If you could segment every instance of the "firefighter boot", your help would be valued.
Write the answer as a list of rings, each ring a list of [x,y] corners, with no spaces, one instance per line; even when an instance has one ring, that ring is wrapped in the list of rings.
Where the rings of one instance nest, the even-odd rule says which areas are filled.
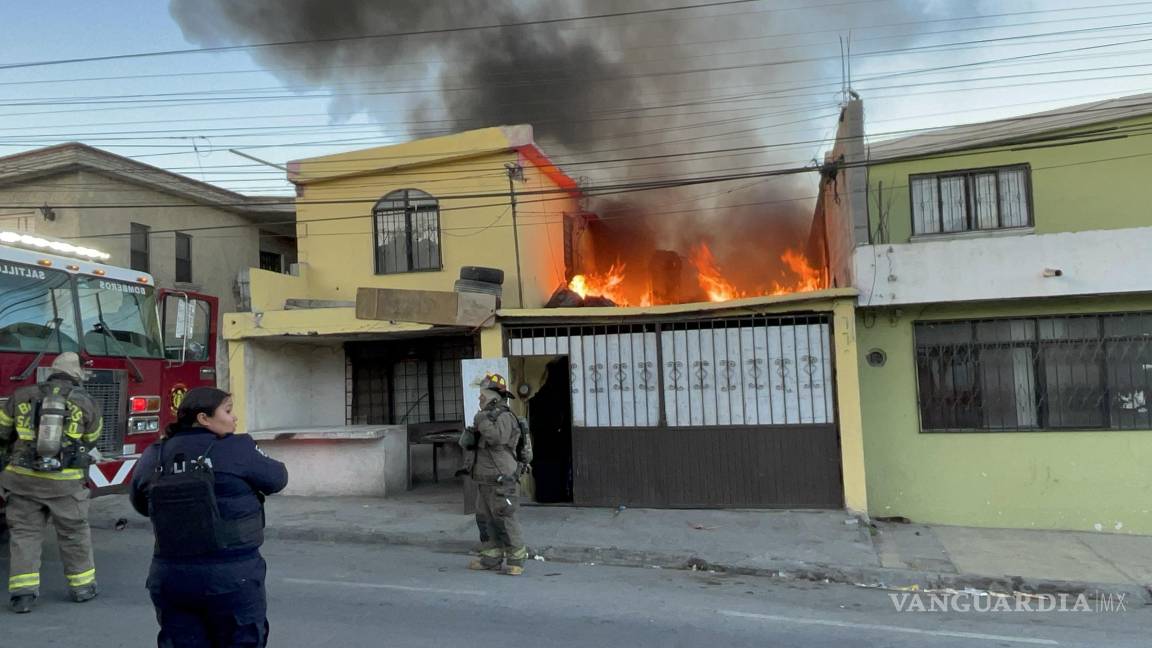
[[[30,594],[23,595],[13,596],[10,600],[10,607],[12,611],[18,614],[30,613],[32,610],[37,596]]]
[[[504,562],[504,554],[503,550],[490,541],[479,551],[479,558],[472,561],[467,567],[472,570],[499,570],[502,566]]]
[[[507,549],[505,553],[506,562],[506,566],[503,573],[510,576],[519,576],[523,574],[524,570],[524,564],[529,555],[526,547],[520,546],[520,547]]]
[[[80,603],[86,602],[93,599],[99,594],[95,583],[71,590],[70,595],[73,602]]]

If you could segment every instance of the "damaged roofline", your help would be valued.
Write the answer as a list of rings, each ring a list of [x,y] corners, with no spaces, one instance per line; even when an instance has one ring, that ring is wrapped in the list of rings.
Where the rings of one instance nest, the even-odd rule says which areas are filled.
[[[364,149],[326,156],[297,160],[288,162],[288,180],[298,186],[397,172],[477,158],[504,152],[516,152],[522,161],[528,161],[573,198],[580,198],[580,190],[576,182],[554,163],[534,142],[532,125],[522,124],[473,130],[435,138],[420,139],[394,145]],[[437,142],[445,143],[468,139],[478,140],[472,147],[455,150],[421,153],[411,149]],[[379,154],[391,152],[391,156],[362,158],[363,165],[352,169],[357,163],[356,156],[370,151]],[[321,170],[307,173],[303,170],[317,164],[333,164],[331,172]],[[367,164],[374,160],[395,159],[395,164]]]
[[[833,310],[832,302],[849,299],[855,300],[860,292],[854,288],[833,288],[824,290],[739,299],[722,302],[700,302],[640,307],[621,307],[617,306],[601,307],[517,309],[502,309],[497,312],[498,321],[577,319],[617,319],[621,318],[701,314],[713,315],[744,314],[780,309],[793,309],[804,304],[815,310]]]

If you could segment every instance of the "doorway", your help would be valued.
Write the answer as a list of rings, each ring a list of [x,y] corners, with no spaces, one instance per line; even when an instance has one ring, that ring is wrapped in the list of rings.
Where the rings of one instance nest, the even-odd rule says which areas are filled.
[[[532,467],[535,484],[535,499],[537,503],[573,503],[573,473],[570,370],[568,356],[561,356],[547,363],[543,385],[528,401],[528,415],[530,420],[534,454]]]

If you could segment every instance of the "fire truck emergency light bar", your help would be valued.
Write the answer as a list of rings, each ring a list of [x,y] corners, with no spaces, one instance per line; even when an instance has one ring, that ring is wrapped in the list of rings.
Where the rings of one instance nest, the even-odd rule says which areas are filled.
[[[49,250],[65,255],[83,259],[102,261],[110,259],[111,255],[105,252],[69,243],[21,233],[8,231],[0,231],[0,243],[25,247],[31,249]]]

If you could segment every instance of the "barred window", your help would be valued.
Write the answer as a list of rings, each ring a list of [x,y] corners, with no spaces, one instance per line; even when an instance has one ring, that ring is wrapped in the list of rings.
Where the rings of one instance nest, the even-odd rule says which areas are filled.
[[[427,193],[412,189],[393,191],[376,203],[373,212],[376,274],[386,274],[438,270],[442,268],[440,240],[439,208],[437,200]]]
[[[349,424],[411,424],[438,421],[461,421],[464,415],[460,365],[462,359],[475,357],[476,347],[473,338],[433,338],[429,340],[413,341],[350,343],[346,346],[348,362],[346,381],[346,417]]]
[[[919,322],[915,326],[921,428],[924,432],[1124,429],[1152,429],[1152,416],[1146,399],[1152,394],[1152,312],[941,322]]]
[[[1015,166],[948,173],[910,176],[910,186],[914,235],[924,235],[1027,227],[1032,224],[1030,205],[1030,177],[1028,165]]]

